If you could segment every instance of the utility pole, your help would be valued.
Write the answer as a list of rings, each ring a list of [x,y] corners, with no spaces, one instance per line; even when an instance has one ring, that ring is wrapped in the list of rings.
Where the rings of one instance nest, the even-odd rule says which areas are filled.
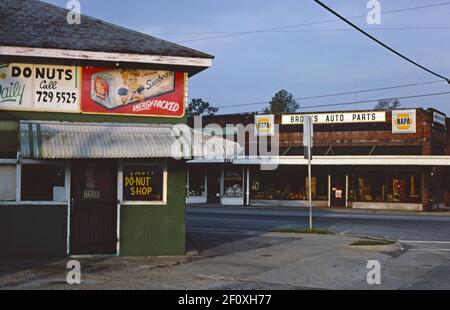
[[[313,124],[312,117],[308,115],[305,115],[303,125],[303,136],[304,152],[305,156],[308,160],[308,181],[309,213],[309,229],[311,230],[313,229],[312,212],[312,182],[311,163],[312,157],[313,135]]]

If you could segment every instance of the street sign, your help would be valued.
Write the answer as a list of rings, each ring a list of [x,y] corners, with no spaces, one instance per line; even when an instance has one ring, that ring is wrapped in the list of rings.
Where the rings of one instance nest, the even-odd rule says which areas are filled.
[[[312,186],[311,182],[312,178],[311,167],[312,154],[313,140],[313,121],[312,116],[309,115],[304,117],[303,132],[303,139],[305,159],[308,159],[308,179],[309,187],[308,191],[309,205],[309,225],[311,231],[313,229],[312,218]]]
[[[304,158],[307,159],[312,158],[311,150],[313,146],[313,121],[312,116],[305,116],[304,118],[303,131],[303,136],[304,154]]]

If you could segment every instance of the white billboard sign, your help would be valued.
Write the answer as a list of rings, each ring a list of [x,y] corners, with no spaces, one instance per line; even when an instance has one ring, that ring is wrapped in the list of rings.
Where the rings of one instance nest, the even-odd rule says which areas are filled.
[[[387,121],[386,120],[386,111],[370,111],[366,112],[341,112],[343,113],[336,112],[324,113],[302,114],[298,114],[282,115],[282,124],[287,125],[294,125],[303,124],[305,115],[311,116],[313,123],[318,124],[328,124],[351,123],[383,122]]]
[[[0,64],[0,110],[32,111],[53,112],[61,112],[80,113],[80,68],[73,66],[41,65],[29,64],[14,64]]]
[[[445,128],[446,124],[446,115],[444,114],[433,111],[433,122],[439,124],[443,125]]]

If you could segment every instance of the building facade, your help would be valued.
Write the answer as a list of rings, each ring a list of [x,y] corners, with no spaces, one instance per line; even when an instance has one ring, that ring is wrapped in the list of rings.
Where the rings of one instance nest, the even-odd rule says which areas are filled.
[[[314,124],[312,172],[311,187],[314,206],[376,209],[427,210],[450,205],[449,173],[450,157],[450,136],[448,130],[449,120],[444,113],[431,109],[402,109],[393,111],[347,111],[308,113],[313,119]],[[226,161],[200,159],[189,161],[188,187],[188,203],[220,203],[224,205],[308,206],[308,184],[307,161],[304,157],[303,134],[303,114],[286,115],[225,115],[202,117],[202,129],[225,128],[219,133],[228,132],[228,139],[239,140],[237,124],[254,131],[246,133],[244,141],[246,155]],[[264,153],[267,144],[272,149],[271,154]],[[194,119],[188,122],[194,128]],[[261,141],[267,141],[261,150]],[[265,168],[269,164],[274,167]]]
[[[80,24],[69,25],[66,20],[67,10],[40,1],[5,0],[0,2],[1,19],[0,52],[0,258],[33,257],[47,257],[85,254],[139,256],[185,254],[185,196],[179,194],[185,192],[186,176],[186,163],[172,147],[174,142],[172,125],[186,124],[187,82],[189,77],[209,67],[213,56],[82,15]]]

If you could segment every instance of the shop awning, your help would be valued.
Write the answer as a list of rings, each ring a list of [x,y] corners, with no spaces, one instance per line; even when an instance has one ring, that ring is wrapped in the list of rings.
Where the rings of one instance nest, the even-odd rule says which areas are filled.
[[[388,165],[392,166],[396,165],[401,166],[450,166],[450,156],[426,155],[385,155],[367,156],[352,155],[348,156],[313,156],[312,165],[339,165],[343,166],[346,165],[350,166],[367,165],[384,166]],[[307,165],[308,161],[302,156],[290,156],[268,157],[240,157],[238,156],[232,160],[233,164],[244,165],[259,165],[263,164],[270,165]]]
[[[27,159],[58,159],[81,158],[188,158],[196,157],[215,158],[231,158],[242,153],[242,148],[235,142],[196,132],[186,127],[182,127],[165,124],[126,124],[92,123],[54,122],[20,121],[20,145],[21,157]],[[183,135],[179,136],[181,131]]]

